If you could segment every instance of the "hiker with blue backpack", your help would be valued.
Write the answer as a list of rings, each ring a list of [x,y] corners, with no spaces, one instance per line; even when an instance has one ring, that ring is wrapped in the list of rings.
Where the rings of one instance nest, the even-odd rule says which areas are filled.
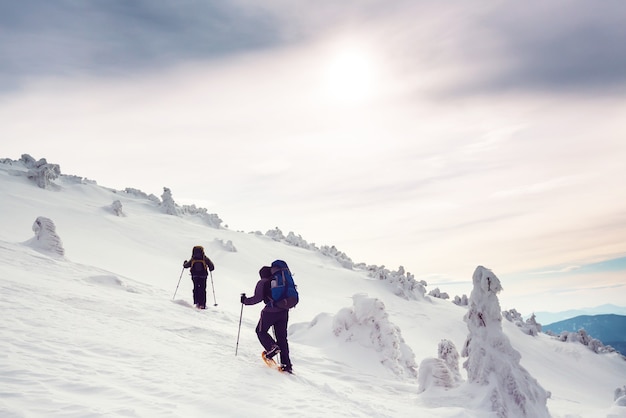
[[[205,255],[203,246],[194,246],[192,250],[192,255],[190,260],[185,260],[183,264],[183,268],[190,268],[191,277],[194,285],[193,292],[193,298],[195,307],[199,309],[206,309],[206,292],[207,276],[215,269],[213,262]]]
[[[271,266],[264,266],[259,270],[260,279],[256,285],[254,295],[249,298],[242,292],[240,300],[243,305],[253,305],[263,301],[265,305],[261,312],[259,321],[256,328],[256,333],[261,344],[265,348],[261,356],[270,367],[275,364],[274,357],[279,354],[282,363],[276,367],[281,371],[292,373],[292,364],[290,359],[287,335],[289,309],[295,306],[299,299],[291,273],[286,263],[281,260],[275,260]],[[268,332],[273,325],[276,341]]]

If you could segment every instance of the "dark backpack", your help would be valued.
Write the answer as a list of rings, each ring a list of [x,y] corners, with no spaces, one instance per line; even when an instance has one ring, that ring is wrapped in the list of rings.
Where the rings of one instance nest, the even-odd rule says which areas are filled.
[[[192,257],[190,261],[191,263],[190,267],[190,271],[192,275],[207,275],[207,265],[205,261],[205,257],[204,250],[202,246],[194,246],[192,252]]]
[[[291,273],[286,263],[281,260],[275,260],[272,264],[272,270],[275,270],[272,276],[270,284],[271,288],[271,306],[287,309],[293,308],[299,301],[299,295]]]

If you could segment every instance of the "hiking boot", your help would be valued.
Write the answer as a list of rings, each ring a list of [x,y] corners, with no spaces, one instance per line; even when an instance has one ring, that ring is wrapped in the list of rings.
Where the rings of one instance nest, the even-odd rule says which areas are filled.
[[[268,351],[264,351],[263,353],[265,358],[270,359],[271,359],[279,353],[280,353],[280,350],[278,345],[273,345],[271,349]]]
[[[280,371],[283,372],[291,374],[293,374],[292,367],[291,365],[281,365],[280,367]]]

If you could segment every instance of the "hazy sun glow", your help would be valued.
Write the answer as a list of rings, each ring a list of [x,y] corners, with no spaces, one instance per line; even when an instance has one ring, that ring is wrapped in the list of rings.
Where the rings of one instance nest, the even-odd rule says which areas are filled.
[[[369,50],[361,46],[346,44],[333,50],[324,69],[324,90],[326,98],[331,101],[340,104],[356,104],[365,101],[373,96],[378,86],[377,74],[375,58]]]

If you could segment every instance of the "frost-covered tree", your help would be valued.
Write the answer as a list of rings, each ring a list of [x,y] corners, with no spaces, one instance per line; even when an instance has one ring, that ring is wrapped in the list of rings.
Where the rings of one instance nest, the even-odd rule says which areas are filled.
[[[468,374],[468,382],[484,387],[485,393],[484,402],[499,417],[528,417],[537,418],[550,416],[546,405],[549,394],[520,364],[521,355],[511,345],[502,328],[502,318],[499,301],[497,295],[502,289],[500,280],[489,270],[479,265],[473,275],[473,288],[469,301],[469,309],[463,320],[468,324],[469,333],[461,354],[468,359],[463,364]]]
[[[536,317],[534,312],[528,320],[524,321],[522,315],[515,309],[511,309],[502,313],[505,319],[513,323],[518,327],[525,333],[532,336],[537,336],[540,331],[541,333],[542,325],[536,322]]]
[[[229,240],[225,242],[221,239],[215,238],[214,241],[219,247],[228,252],[237,252],[236,248],[231,240]]]
[[[431,387],[453,388],[459,385],[463,381],[459,372],[459,354],[454,344],[451,341],[443,339],[438,346],[438,358],[426,358],[420,363],[418,377],[418,393],[423,392]]]
[[[526,329],[530,330],[529,331],[529,334],[535,336],[542,331],[542,325],[536,321],[536,316],[533,312],[531,316],[531,317],[526,320],[525,323]]]
[[[399,267],[398,271],[391,271],[382,266],[367,266],[366,270],[370,277],[386,281],[392,285],[394,294],[403,298],[410,300],[423,300],[425,297],[427,283],[423,280],[417,281],[412,273],[406,272],[403,266]]]
[[[322,246],[319,251],[324,255],[328,257],[332,258],[336,261],[343,267],[349,269],[353,269],[354,265],[353,261],[343,252],[339,250],[333,245],[331,246]]]
[[[353,306],[339,311],[335,316],[333,322],[333,333],[346,341],[357,342],[362,346],[371,348],[377,352],[381,363],[396,375],[413,378],[417,376],[417,366],[414,353],[402,338],[400,328],[390,321],[383,302],[378,299],[357,294],[353,296]]]
[[[624,386],[616,389],[614,393],[614,404],[617,406],[626,407],[626,385]]]
[[[207,224],[212,227],[216,228],[220,228],[222,221],[217,214],[209,214],[207,208],[199,208],[192,204],[193,205],[184,205],[181,207],[176,206],[179,215],[187,215],[196,216],[200,218]]]
[[[554,336],[554,334],[550,331],[547,332],[547,334],[553,336],[558,340],[564,342],[570,342],[578,343],[582,344],[588,348],[592,351],[598,354],[611,353],[616,351],[612,346],[608,345],[604,345],[601,341],[590,336],[585,329],[581,329],[577,332],[571,332],[565,331],[561,332],[558,336]]]
[[[125,216],[125,213],[124,215],[122,204],[120,200],[115,200],[111,205],[111,209],[114,214],[119,217]]]
[[[53,185],[52,181],[58,178],[61,173],[59,164],[49,164],[44,157],[38,161],[37,161],[31,156],[27,154],[23,154],[20,160],[25,166],[25,167],[29,169],[26,175],[29,179],[34,181],[40,188],[48,189]]]
[[[148,199],[149,200],[160,204],[160,200],[156,195],[152,194],[149,195],[142,191],[138,189],[132,188],[127,188],[123,191],[127,194],[131,196]]]
[[[278,242],[285,240],[285,236],[281,230],[278,227],[274,227],[276,228],[272,230],[268,230],[264,235],[276,241],[280,241]]]
[[[161,197],[162,201],[161,206],[164,213],[171,215],[178,215],[179,213],[177,209],[177,206],[173,198],[172,193],[170,189],[165,186],[163,193]]]
[[[165,186],[162,196],[162,201],[160,204],[163,212],[170,215],[179,216],[191,216],[198,217],[211,227],[220,228],[222,221],[217,214],[209,214],[207,208],[199,208],[194,205],[185,205],[181,206],[177,205],[173,198],[171,190]]]
[[[35,221],[32,227],[33,232],[35,233],[35,237],[31,238],[26,244],[36,249],[60,256],[64,256],[64,249],[60,238],[56,232],[56,227],[54,223],[51,219],[41,216],[35,220]]]
[[[285,242],[289,245],[301,248],[312,250],[317,249],[313,243],[313,245],[308,243],[305,239],[303,239],[301,235],[297,235],[293,232],[290,231],[285,239]]]
[[[446,300],[450,298],[448,293],[444,292],[441,292],[439,288],[437,287],[428,293],[428,295],[433,297],[441,299]]]
[[[467,295],[463,294],[461,297],[457,296],[454,297],[453,303],[459,306],[468,306],[469,302]]]

